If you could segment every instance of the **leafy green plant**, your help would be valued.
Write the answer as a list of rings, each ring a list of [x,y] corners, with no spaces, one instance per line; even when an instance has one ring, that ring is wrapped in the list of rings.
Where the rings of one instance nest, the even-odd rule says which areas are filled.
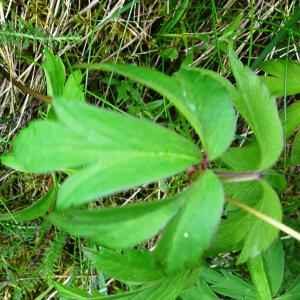
[[[280,241],[276,239],[278,235],[278,228],[286,230],[281,223],[282,211],[278,196],[268,181],[271,167],[277,162],[283,149],[284,137],[288,138],[299,124],[298,101],[289,107],[289,113],[296,115],[284,123],[285,135],[274,98],[265,84],[247,67],[240,62],[233,51],[229,49],[229,57],[232,71],[237,83],[236,87],[218,74],[205,69],[182,67],[172,77],[151,69],[130,65],[101,64],[83,65],[78,67],[111,72],[127,77],[152,89],[168,99],[188,121],[198,136],[187,138],[169,129],[132,116],[94,107],[83,102],[83,96],[80,84],[82,74],[78,71],[65,82],[65,70],[61,60],[46,51],[47,60],[44,66],[48,87],[48,95],[53,97],[54,118],[35,121],[20,132],[12,144],[12,152],[1,156],[2,163],[11,167],[16,167],[25,172],[38,173],[61,171],[70,174],[58,190],[55,208],[51,211],[49,218],[57,227],[75,236],[86,238],[101,249],[88,248],[85,252],[97,269],[109,276],[125,282],[132,287],[129,292],[112,296],[102,295],[95,291],[91,295],[76,288],[54,283],[62,299],[176,299],[179,295],[183,299],[218,299],[214,292],[237,299],[269,299],[277,294],[282,281],[283,257]],[[192,168],[194,172],[184,190],[165,199],[112,208],[88,209],[91,201],[184,172]],[[220,274],[205,267],[205,259],[212,255],[233,250],[241,251],[236,263],[245,263],[251,275],[252,285],[227,271]],[[243,147],[231,147],[236,131],[236,109],[252,130],[252,134]],[[160,235],[154,251],[144,250],[140,247],[134,248],[158,233]],[[292,161],[298,161],[299,150],[296,146],[292,154]],[[298,283],[287,294],[297,290]],[[289,230],[297,239],[299,234]],[[237,288],[230,292],[232,286]]]

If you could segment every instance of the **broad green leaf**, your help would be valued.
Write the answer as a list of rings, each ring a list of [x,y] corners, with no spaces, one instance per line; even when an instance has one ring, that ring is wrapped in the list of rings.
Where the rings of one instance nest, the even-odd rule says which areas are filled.
[[[228,91],[224,88],[220,82],[208,74],[203,74],[200,69],[192,68],[187,69],[181,69],[174,75],[180,84],[184,96],[182,100],[184,104],[189,110],[191,115],[189,119],[195,128],[199,135],[203,144],[204,149],[208,152],[208,158],[212,160],[221,155],[229,146],[232,142],[235,130],[235,118],[233,109]]]
[[[234,113],[227,90],[223,88],[222,84],[208,73],[202,74],[201,70],[195,69],[182,69],[177,73],[175,78],[170,77],[160,72],[143,67],[133,66],[135,65],[97,64],[90,65],[84,64],[78,66],[94,69],[114,72],[127,77],[155,90],[170,100],[176,107],[190,122],[200,137],[205,150],[212,161],[214,159],[224,152],[232,140],[235,129]]]
[[[44,53],[45,59],[45,61],[43,65],[44,72],[46,77],[47,87],[47,95],[51,97],[55,96],[59,96],[63,95],[63,89],[66,77],[66,73],[64,65],[60,57],[58,56],[54,56],[49,49],[46,49]]]
[[[293,143],[291,153],[291,163],[293,166],[299,164],[300,164],[300,130],[298,131]]]
[[[251,278],[252,281],[256,289],[257,295],[257,299],[260,300],[272,300],[272,296],[270,288],[264,266],[263,259],[261,255],[259,255],[254,258],[248,260],[248,268],[250,272]]]
[[[48,121],[37,121],[30,124],[28,128],[22,130],[13,142],[12,149],[12,158],[28,172],[38,173],[82,167],[64,183],[59,193],[57,202],[59,207],[66,207],[72,205],[79,205],[93,199],[142,184],[152,182],[175,174],[185,170],[188,166],[198,163],[201,159],[201,152],[193,143],[172,131],[147,121],[110,111],[100,109],[84,103],[68,101],[63,98],[54,99],[54,107],[60,122]],[[12,162],[4,156],[3,163]]]
[[[284,272],[284,254],[283,247],[282,243],[280,239],[277,239],[277,240],[273,242],[267,251],[262,255],[264,263],[264,266],[265,272],[267,276],[270,288],[273,296],[275,296],[278,292],[283,280]]]
[[[187,268],[193,268],[198,267],[201,263],[201,257],[205,249],[207,249],[221,217],[224,197],[222,185],[218,179],[211,171],[207,170],[202,174],[186,192],[185,199],[185,203],[176,216],[169,224],[154,253],[158,263],[164,270],[167,273],[183,270]]]
[[[284,295],[283,295],[279,297],[275,299],[277,300],[299,300],[300,298],[300,274],[295,280],[292,285],[288,288]]]
[[[198,299],[205,300],[217,300],[219,299],[206,283],[201,278],[197,281],[196,285],[188,289],[184,290],[182,294],[180,295],[180,299],[185,300],[200,300]]]
[[[207,253],[214,254],[219,252],[223,252],[242,249],[240,256],[237,263],[244,263],[249,259],[255,257],[267,249],[278,234],[278,230],[270,225],[242,210],[236,208],[230,205],[227,209],[226,219],[222,220],[211,246]],[[265,181],[252,181],[250,182],[226,184],[225,192],[226,196],[233,198],[281,222],[282,213],[280,202],[276,193]]]
[[[289,60],[290,61],[280,60],[269,60],[260,63],[260,68],[264,71],[268,73],[273,76],[263,76],[259,77],[263,83],[267,86],[270,91],[272,95],[278,96],[291,95],[295,94],[300,93],[300,85],[299,81],[300,73],[300,65],[298,62]]]
[[[52,187],[39,201],[28,207],[11,213],[4,214],[0,214],[0,221],[4,221],[8,220],[15,221],[19,222],[28,221],[38,218],[45,215],[54,202],[56,196],[56,192],[55,188]]]
[[[289,139],[293,133],[297,128],[300,124],[300,101],[297,101],[287,107],[286,112],[286,123],[285,120],[285,112],[283,109],[280,113],[280,117],[285,133],[285,139]]]
[[[85,98],[84,97],[83,89],[83,85],[81,85],[82,77],[82,72],[79,70],[74,70],[69,76],[63,89],[63,96],[67,99],[76,100],[84,102]]]
[[[256,293],[254,287],[250,284],[244,280],[234,275],[227,271],[221,270],[221,273],[218,272],[210,268],[203,268],[201,273],[201,277],[210,284],[210,288],[215,292],[221,295],[234,299],[256,300]]]
[[[252,166],[251,170],[263,170],[273,165],[277,160],[282,150],[283,142],[283,133],[276,105],[275,97],[271,97],[266,86],[260,82],[259,78],[255,75],[251,69],[242,65],[242,64],[237,58],[234,52],[230,49],[229,56],[234,77],[235,77],[240,95],[240,97],[234,98],[234,103],[237,109],[252,129],[260,148],[260,160],[258,164]]]
[[[186,191],[169,199],[140,204],[136,204],[122,207],[112,208],[107,208],[99,210],[82,210],[62,212],[57,211],[50,214],[50,220],[59,227],[76,236],[87,237],[92,241],[103,246],[111,248],[128,248],[137,244],[149,238],[156,233],[175,215],[185,199]]]
[[[110,250],[102,247],[99,251],[88,249],[84,251],[87,257],[91,260],[93,265],[99,270],[110,277],[115,278],[122,281],[129,282],[140,283],[152,281],[162,278],[164,276],[155,264],[154,258],[152,252],[132,249],[126,250],[123,252]]]

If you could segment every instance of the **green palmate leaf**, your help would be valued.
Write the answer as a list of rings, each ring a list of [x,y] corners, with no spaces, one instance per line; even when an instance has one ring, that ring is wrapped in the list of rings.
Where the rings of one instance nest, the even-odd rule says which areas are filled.
[[[254,258],[248,260],[248,268],[250,272],[252,281],[256,289],[257,295],[257,299],[260,300],[272,300],[272,296],[271,292],[266,273],[264,267],[263,259],[261,255],[259,255]]]
[[[50,97],[63,95],[63,89],[66,77],[66,73],[64,65],[60,57],[58,56],[54,56],[49,49],[46,49],[44,53],[45,57],[45,63],[44,61],[43,68],[45,73],[47,85],[47,93]]]
[[[205,282],[205,281],[200,278],[197,282],[196,285],[188,289],[184,290],[182,294],[180,295],[180,299],[185,300],[200,300],[198,299],[205,300],[217,300],[219,299],[215,294]]]
[[[260,78],[263,83],[267,86],[270,91],[272,95],[280,96],[287,95],[291,95],[295,94],[300,93],[300,85],[299,81],[300,71],[300,64],[295,61],[275,60],[269,60],[260,63],[260,68],[264,71],[272,75],[273,76],[261,76]]]
[[[115,72],[128,77],[153,89],[169,99],[176,107],[190,122],[200,137],[204,148],[211,160],[213,160],[224,152],[229,145],[233,137],[235,128],[234,112],[230,102],[230,98],[227,91],[220,82],[208,73],[202,73],[200,69],[182,69],[177,73],[174,79],[160,72],[143,67],[139,67],[132,65],[98,64],[92,65],[80,65],[80,67],[86,67],[93,69]]]
[[[286,112],[284,110],[280,112],[280,118],[284,128],[285,133],[285,137],[286,139],[290,138],[293,133],[297,128],[300,124],[300,101],[297,101],[287,107]]]
[[[260,159],[258,164],[246,170],[262,170],[267,168],[276,162],[281,152],[283,144],[283,136],[282,129],[277,110],[275,98],[270,96],[269,92],[266,86],[260,82],[259,78],[247,67],[244,67],[231,49],[229,52],[229,56],[233,73],[236,80],[238,89],[240,93],[240,97],[234,98],[234,103],[236,107],[253,131],[255,135],[260,151],[258,154]]]
[[[267,249],[278,234],[278,230],[265,222],[245,212],[230,205],[228,208],[226,219],[221,222],[214,240],[208,253],[215,253],[233,250],[243,249],[238,260],[238,263],[246,262],[250,258],[254,258],[255,257]],[[269,216],[279,221],[281,220],[282,214],[280,203],[277,195],[271,187],[266,182],[260,181],[253,181],[251,182],[228,184],[227,183],[225,191],[226,195],[240,201]]]
[[[252,285],[240,278],[234,275],[229,272],[222,270],[220,273],[210,268],[203,268],[201,273],[201,277],[210,284],[210,288],[215,292],[221,295],[229,297],[232,299],[256,300],[256,294],[255,289]]]
[[[21,210],[10,213],[4,214],[0,214],[0,221],[4,221],[8,220],[15,221],[19,222],[28,221],[44,216],[47,212],[54,202],[56,195],[56,190],[55,188],[51,188],[39,201],[32,205],[28,207]]]
[[[93,250],[91,249],[85,250],[85,253],[95,267],[102,272],[110,277],[115,278],[122,281],[129,282],[140,283],[152,281],[165,277],[157,267],[154,260],[153,253],[148,251],[144,251],[132,249],[122,252],[117,252],[109,249],[101,248],[100,251]]]
[[[111,248],[128,248],[137,244],[149,238],[156,233],[176,214],[186,197],[187,191],[165,200],[114,208],[107,208],[100,210],[94,210],[86,211],[80,210],[63,213],[58,211],[51,214],[50,218],[53,223],[73,235],[86,237],[98,244]]]
[[[300,164],[300,131],[298,131],[293,143],[292,147],[291,156],[291,164],[294,165]]]
[[[84,103],[71,101],[61,98],[56,98],[53,105],[60,122],[46,121],[38,121],[31,123],[27,129],[22,130],[12,144],[13,151],[8,160],[6,156],[2,157],[2,163],[13,167],[18,163],[24,171],[38,173],[82,167],[64,183],[58,197],[57,204],[60,208],[72,205],[79,205],[95,198],[173,175],[198,162],[201,158],[201,153],[190,141],[167,129],[149,122],[110,111],[102,110]]]
[[[277,239],[277,240],[273,242],[269,249],[261,256],[263,256],[264,268],[269,284],[273,297],[277,294],[282,283],[284,274],[284,254],[283,247],[282,243],[280,239]]]
[[[154,254],[160,266],[162,266],[166,273],[197,267],[201,264],[201,256],[208,246],[219,222],[221,216],[224,198],[222,185],[216,176],[212,172],[208,170],[198,178],[195,182],[186,192],[184,205],[174,219],[171,221],[157,247]]]
[[[81,85],[82,78],[83,76],[81,71],[79,70],[75,70],[77,71],[73,71],[69,76],[64,87],[63,92],[63,96],[67,99],[69,99],[81,101],[83,102],[84,100],[83,85]]]

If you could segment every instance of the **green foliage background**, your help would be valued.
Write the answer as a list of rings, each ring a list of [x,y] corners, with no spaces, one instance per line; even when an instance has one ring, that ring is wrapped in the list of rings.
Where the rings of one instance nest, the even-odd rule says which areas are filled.
[[[45,94],[76,98],[79,108],[84,98],[90,103],[121,113],[125,113],[160,124],[184,136],[188,142],[195,141],[199,146],[198,134],[207,141],[206,150],[211,151],[211,158],[218,157],[230,143],[230,138],[222,140],[216,146],[216,139],[210,132],[211,128],[201,128],[197,121],[201,116],[191,117],[191,110],[181,110],[182,106],[176,99],[176,88],[172,87],[164,93],[154,88],[155,92],[138,83],[144,83],[142,75],[139,71],[129,79],[115,75],[126,71],[107,66],[112,73],[107,73],[100,70],[74,71],[74,66],[80,62],[95,63],[110,61],[150,67],[170,75],[183,66],[203,67],[229,77],[233,73],[239,86],[244,87],[250,81],[246,74],[238,79],[242,66],[237,62],[231,73],[227,55],[224,51],[228,42],[233,42],[235,50],[245,65],[251,65],[266,46],[276,38],[282,27],[296,11],[296,4],[272,3],[276,10],[269,9],[269,1],[263,1],[259,8],[251,0],[249,5],[234,1],[229,4],[221,1],[136,1],[94,1],[92,5],[76,3],[72,1],[28,1],[22,5],[15,1],[1,1],[0,51],[1,65],[28,86]],[[60,173],[56,175],[33,175],[20,172],[24,166],[14,165],[17,171],[1,166],[1,288],[3,299],[47,299],[55,290],[66,289],[53,282],[67,283],[87,291],[96,290],[113,294],[129,290],[134,294],[136,287],[110,278],[116,277],[114,271],[101,273],[109,268],[100,264],[92,265],[86,255],[91,258],[94,245],[90,240],[70,236],[53,226],[44,218],[35,219],[31,209],[29,216],[10,213],[32,205],[38,215],[48,212],[53,202],[51,185],[55,190],[66,175]],[[299,231],[299,154],[299,133],[294,137],[296,127],[299,121],[299,102],[294,94],[298,92],[296,77],[282,78],[282,72],[289,70],[295,66],[286,62],[286,58],[297,60],[299,49],[299,25],[286,26],[286,32],[267,54],[269,58],[281,59],[278,65],[263,63],[260,69],[273,76],[262,79],[275,95],[287,95],[276,99],[281,121],[286,124],[284,150],[275,168],[276,173],[267,179],[279,193],[282,206],[284,223]],[[235,265],[237,255],[233,251],[222,256],[209,255],[204,263],[215,268],[203,270],[195,286],[182,295],[182,299],[204,299],[200,292],[208,293],[208,285],[219,295],[236,298],[247,295],[253,297],[253,286],[249,286],[250,276],[245,265]],[[221,160],[234,169],[237,156],[247,164],[240,169],[249,171],[249,164],[259,171],[269,167],[279,154],[280,150],[271,151],[265,147],[278,138],[280,132],[272,125],[261,132],[261,124],[256,131],[252,125],[258,118],[250,119],[259,112],[249,112],[236,99],[235,105],[240,108],[241,115],[238,119],[234,146],[245,143],[250,151],[227,153]],[[16,89],[12,90],[8,82],[4,80],[1,86],[1,153],[7,153],[16,134],[32,120],[49,116],[55,121],[57,117],[52,109]],[[132,203],[136,204],[177,194],[187,185],[190,179],[184,172],[141,188],[107,197],[101,202],[88,204],[89,208],[101,208]],[[285,257],[285,273],[279,294],[297,295],[297,281],[293,288],[292,283],[299,274],[299,243],[283,234],[282,241]],[[156,297],[163,291],[176,291],[187,275],[182,274],[168,279],[160,288],[154,287],[144,291],[143,298]],[[42,67],[45,48],[60,56],[67,70],[47,75],[47,66]],[[245,119],[251,127],[263,152],[256,156],[257,161],[251,162],[247,156],[251,151],[252,140]],[[41,135],[53,145],[55,138],[62,138],[57,144],[63,143],[64,136],[52,134],[48,127]],[[260,102],[252,84],[245,92],[245,96]],[[156,244],[157,236],[140,245],[140,249],[150,249]],[[93,153],[82,153],[81,162],[85,159],[93,161]],[[187,89],[187,93],[198,93],[196,83]],[[260,262],[255,262],[249,267],[250,273],[259,268]],[[35,159],[44,155],[37,151],[32,162],[27,162],[33,169]],[[176,110],[169,100],[170,93],[174,93]],[[62,191],[60,197],[62,205],[67,205]],[[80,148],[86,143],[82,141],[74,146]],[[212,167],[221,166],[219,161],[214,161]],[[191,148],[195,157],[202,154]],[[71,175],[75,171],[70,168],[65,174]],[[108,166],[114,172],[118,165]],[[182,84],[189,84],[195,75]],[[169,169],[168,176],[177,173]],[[151,144],[150,134],[145,141]],[[123,125],[125,137],[128,127]],[[57,67],[63,69],[57,58]],[[56,129],[61,133],[64,129],[60,127]],[[229,294],[235,286],[235,294]],[[233,136],[233,129],[227,128]],[[49,162],[57,161],[55,156]],[[181,171],[186,167],[183,161]],[[229,124],[232,117],[229,112]],[[55,78],[55,85],[50,79]],[[261,229],[260,223],[255,227]]]

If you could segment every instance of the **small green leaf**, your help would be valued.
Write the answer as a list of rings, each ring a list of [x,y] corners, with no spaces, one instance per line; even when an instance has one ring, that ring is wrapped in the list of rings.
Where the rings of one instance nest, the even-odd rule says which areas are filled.
[[[21,210],[10,213],[4,214],[0,214],[0,221],[12,220],[20,222],[33,220],[40,217],[44,216],[47,212],[54,202],[56,196],[56,192],[55,188],[52,187],[39,201],[28,207]]]
[[[188,274],[187,272],[183,273],[175,274],[169,277],[163,279],[154,283],[144,290],[141,290],[137,296],[127,299],[138,300],[175,300],[180,293],[181,293]]]
[[[178,58],[178,52],[176,48],[169,48],[165,49],[161,51],[160,52],[160,56],[164,58],[167,58],[171,60],[174,60]]]
[[[83,89],[83,85],[81,85],[82,78],[83,76],[81,70],[74,70],[69,76],[64,87],[63,92],[63,96],[67,99],[80,101],[84,102],[85,98],[84,97]]]
[[[218,272],[210,268],[203,268],[201,273],[201,277],[210,284],[210,288],[215,292],[221,295],[234,299],[256,300],[256,293],[254,287],[246,281],[227,271],[221,270],[221,273]]]
[[[282,243],[280,239],[277,239],[277,240],[273,242],[267,251],[262,255],[263,257],[265,273],[266,273],[271,291],[273,296],[276,296],[283,281],[284,271],[284,252]]]
[[[126,282],[141,283],[157,280],[165,276],[160,272],[160,271],[155,264],[154,258],[152,252],[132,249],[126,250],[122,252],[113,251],[102,247],[99,251],[88,249],[84,251],[87,257],[91,260],[93,265],[99,270],[110,277]]]
[[[211,171],[207,170],[194,183],[186,192],[185,203],[176,216],[170,223],[167,228],[154,253],[156,259],[165,272],[169,273],[183,270],[187,268],[193,268],[198,267],[201,263],[201,256],[208,246],[213,235],[220,220],[222,211],[224,197],[222,185],[218,179]]]
[[[132,65],[102,64],[87,65],[89,64],[83,64],[78,67],[114,72],[127,77],[151,88],[160,93],[171,101],[176,107],[188,120],[195,129],[202,140],[203,145],[211,161],[224,152],[229,145],[233,137],[235,129],[234,113],[227,90],[223,86],[223,85],[206,71],[204,75],[200,69],[182,69],[176,74],[176,78],[170,77],[160,72],[143,67],[139,67]]]
[[[252,166],[251,170],[263,170],[273,165],[277,160],[282,150],[283,144],[283,133],[276,105],[275,97],[271,97],[266,86],[260,82],[259,78],[255,75],[251,69],[243,66],[241,62],[237,58],[234,52],[230,49],[229,56],[233,73],[236,80],[238,89],[240,93],[240,97],[233,99],[236,107],[253,131],[259,145],[260,151],[260,161],[257,165]]]
[[[185,300],[200,300],[198,299],[205,300],[217,300],[219,299],[206,283],[201,278],[197,281],[196,285],[188,289],[184,290],[182,294],[180,295],[180,299]]]
[[[257,295],[258,300],[272,300],[272,296],[270,288],[264,266],[263,260],[261,255],[259,255],[254,258],[248,260],[248,268],[250,272],[252,281],[256,289]]]
[[[107,208],[99,210],[92,210],[84,211],[82,210],[62,212],[57,211],[50,214],[50,220],[59,227],[76,236],[88,237],[92,241],[103,246],[111,248],[129,248],[149,238],[156,233],[175,215],[185,199],[186,191],[169,199],[165,200],[114,208]]]
[[[59,96],[63,95],[63,89],[66,77],[66,73],[64,65],[60,57],[58,56],[54,56],[50,50],[46,49],[44,53],[45,59],[45,61],[43,65],[44,72],[46,77],[47,87],[47,95],[51,97],[55,96]]]
[[[260,63],[260,68],[264,71],[272,75],[273,76],[263,76],[259,77],[263,83],[267,86],[270,91],[272,95],[278,96],[291,95],[295,94],[300,93],[300,84],[298,79],[300,75],[300,65],[298,62],[289,60],[290,61],[280,60],[269,60]]]
[[[266,170],[263,174],[263,179],[267,181],[278,193],[282,193],[286,190],[287,186],[287,181],[284,175],[277,172],[275,170],[269,169],[270,170]]]
[[[292,166],[294,166],[298,164],[300,164],[300,130],[298,131],[293,143],[291,153],[291,162]]]

